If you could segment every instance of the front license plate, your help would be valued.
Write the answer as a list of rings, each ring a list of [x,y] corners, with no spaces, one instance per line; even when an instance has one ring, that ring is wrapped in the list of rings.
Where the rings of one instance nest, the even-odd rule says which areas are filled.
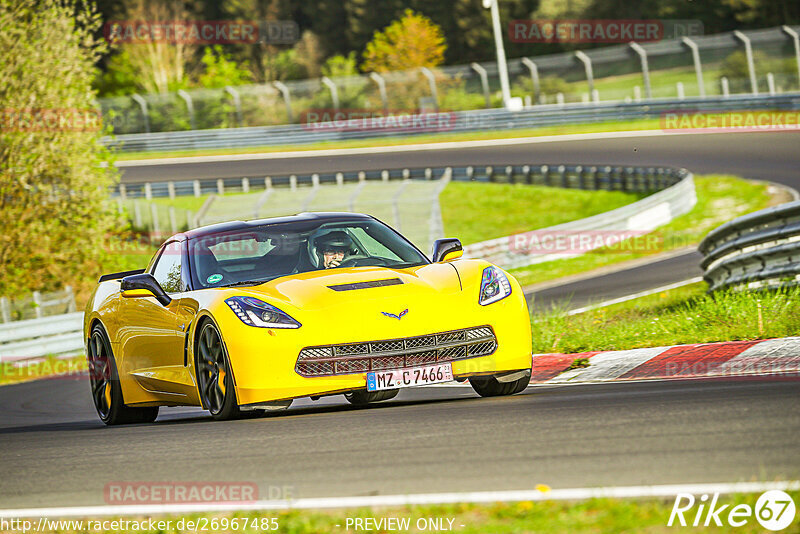
[[[367,391],[376,391],[453,381],[451,363],[435,365],[383,371],[376,371],[367,373]]]

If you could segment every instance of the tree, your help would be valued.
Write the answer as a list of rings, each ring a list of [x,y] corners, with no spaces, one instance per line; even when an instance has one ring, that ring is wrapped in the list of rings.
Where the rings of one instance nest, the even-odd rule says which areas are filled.
[[[101,143],[100,114],[96,111],[91,83],[96,74],[94,65],[106,44],[93,36],[101,24],[97,14],[79,0],[0,0],[0,47],[4,53],[0,68],[0,101],[4,102],[0,125],[0,266],[0,294],[12,296],[29,289],[50,289],[96,275],[105,254],[103,250],[107,231],[116,223],[107,205],[108,188],[116,175],[109,153]]]
[[[407,9],[399,20],[395,21],[382,31],[376,31],[372,40],[367,45],[364,55],[364,61],[362,68],[365,72],[374,71],[391,71],[404,70],[417,67],[435,67],[443,62],[446,45],[441,29],[428,18],[411,10]]]

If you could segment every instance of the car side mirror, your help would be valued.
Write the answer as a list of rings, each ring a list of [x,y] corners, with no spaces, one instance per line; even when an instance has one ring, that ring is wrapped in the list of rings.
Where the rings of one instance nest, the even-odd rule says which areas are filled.
[[[158,302],[163,306],[168,306],[172,300],[152,275],[148,273],[144,273],[125,277],[121,280],[121,297],[130,298],[155,297]]]
[[[434,243],[432,256],[433,262],[451,261],[461,257],[463,254],[463,248],[460,240],[453,238],[438,239]]]

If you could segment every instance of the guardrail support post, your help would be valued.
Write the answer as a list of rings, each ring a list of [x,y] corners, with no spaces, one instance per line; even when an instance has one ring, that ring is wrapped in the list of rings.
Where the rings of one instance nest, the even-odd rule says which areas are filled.
[[[797,32],[788,26],[784,25],[781,28],[784,33],[786,33],[793,42],[795,57],[797,65],[798,77],[798,85],[800,85],[800,37]]]
[[[142,228],[142,219],[141,212],[140,203],[137,198],[134,202],[134,223],[138,230]]]
[[[241,103],[240,95],[238,91],[231,86],[226,86],[223,90],[230,95],[231,95],[234,105],[236,112],[237,126],[241,127],[243,124],[243,117]]]
[[[753,58],[751,41],[745,34],[738,30],[734,30],[733,35],[744,44],[746,59],[747,60],[751,90],[753,95],[758,95],[758,88]]]
[[[371,72],[369,75],[370,79],[371,79],[377,84],[385,116],[389,114],[388,99],[385,81],[383,77],[379,74],[375,72]]]
[[[219,178],[216,182],[218,195],[222,196],[225,192],[224,180]]]
[[[152,200],[152,187],[151,183],[148,182],[144,184],[144,189],[145,197],[148,201]]]
[[[705,97],[705,91],[702,67],[698,46],[691,38],[683,36],[681,40],[683,44],[689,48],[692,54],[693,62],[696,74],[698,86],[699,94],[700,97]]]
[[[9,301],[7,297],[0,297],[0,314],[4,323],[11,322],[11,314],[10,305]]]
[[[177,227],[176,215],[175,211],[174,206],[169,206],[169,217],[171,228],[172,233],[174,234],[178,232]]]
[[[34,305],[34,311],[37,318],[42,318],[43,316],[41,293],[37,291],[33,291],[32,298]]]
[[[334,82],[327,76],[322,76],[321,81],[329,90],[331,95],[333,106],[335,111],[339,111],[340,107],[338,92],[337,88]]]
[[[175,190],[175,186],[174,182],[170,181],[167,185],[168,189],[168,195],[170,199],[170,200],[174,200],[176,195]]]
[[[629,45],[640,58],[645,94],[645,99],[651,99],[652,97],[651,87],[647,54],[642,46],[635,42],[630,42]]]
[[[533,86],[534,96],[533,94],[534,101],[534,105],[540,103],[541,96],[540,91],[540,81],[539,76],[538,69],[537,65],[533,61],[526,57],[523,57],[521,61],[530,71],[531,78]]]
[[[476,62],[470,64],[471,68],[477,72],[480,77],[481,81],[482,89],[484,95],[485,101],[485,108],[490,110],[491,104],[489,90],[488,78],[486,69]]]
[[[250,191],[250,185],[249,180],[247,177],[243,177],[241,181],[243,194],[244,193],[249,193]]]
[[[768,91],[770,96],[774,96],[776,93],[775,83],[774,76],[772,72],[767,73],[767,77]]]
[[[125,201],[127,196],[126,185],[121,183],[120,185],[119,183],[119,193],[121,200]]]
[[[148,110],[147,102],[140,94],[134,94],[130,96],[140,107],[142,114],[144,126],[145,133],[150,133],[150,126]]]
[[[199,180],[193,180],[193,193],[195,197],[200,197],[201,195],[201,188]]]
[[[177,95],[185,101],[189,115],[190,121],[190,126],[192,130],[196,130],[197,128],[195,116],[195,112],[192,99],[188,92],[182,89],[177,91]]]
[[[591,60],[588,55],[581,51],[575,51],[575,57],[581,61],[584,66],[590,94],[594,90],[594,86],[593,71]]]
[[[684,100],[685,98],[685,94],[684,87],[683,83],[679,81],[679,82],[676,83],[677,96],[679,100]]]
[[[286,85],[279,81],[272,82],[274,87],[279,90],[284,100],[287,114],[288,122],[293,123],[294,122],[291,104],[290,90]]]
[[[420,67],[419,69],[422,74],[427,78],[434,103],[434,108],[436,113],[440,112],[439,111],[438,100],[438,95],[435,78],[433,72],[429,68],[425,67]]]
[[[724,76],[720,78],[720,79],[722,95],[726,98],[729,97],[729,85],[727,77]]]

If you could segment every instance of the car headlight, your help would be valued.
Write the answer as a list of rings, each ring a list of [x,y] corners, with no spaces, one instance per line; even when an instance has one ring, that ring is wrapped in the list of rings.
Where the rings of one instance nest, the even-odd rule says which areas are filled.
[[[241,321],[250,326],[265,328],[282,328],[293,329],[298,328],[302,325],[284,312],[277,308],[254,297],[229,297],[225,301]]]
[[[510,295],[511,293],[511,285],[507,277],[501,270],[493,266],[484,269],[482,276],[479,298],[479,305],[487,305],[498,301]]]

